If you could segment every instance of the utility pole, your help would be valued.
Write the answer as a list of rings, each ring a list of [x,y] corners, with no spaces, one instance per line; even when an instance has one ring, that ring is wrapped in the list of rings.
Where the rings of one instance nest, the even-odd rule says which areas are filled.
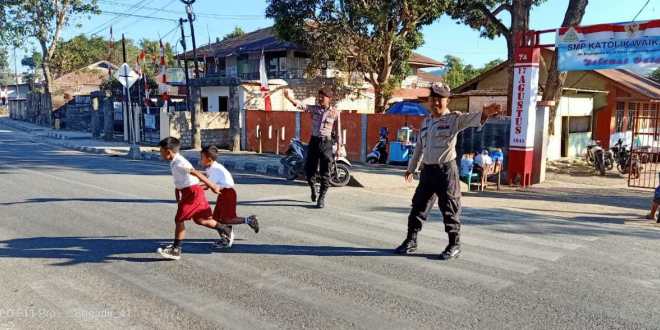
[[[128,77],[126,77],[126,86],[124,86],[124,116],[123,120],[124,124],[124,137],[128,142],[132,144],[131,133],[132,130],[130,110],[130,99],[128,85]],[[126,49],[125,44],[125,37],[122,32],[122,49],[123,63],[127,63]]]
[[[194,107],[191,113],[192,139],[192,147],[196,149],[201,148],[201,137],[197,117],[201,107],[201,92],[199,86],[194,86],[192,90]],[[192,5],[196,0],[181,0],[186,6],[187,17],[190,25],[194,66],[195,79],[199,80],[199,71],[196,50],[196,43],[193,22],[195,18],[192,9]]]
[[[19,83],[17,68],[16,48],[15,46],[14,46],[13,52],[14,62],[15,72],[16,94],[15,98],[18,99],[20,98]],[[7,99],[8,101],[8,97],[7,95]]]
[[[188,66],[188,62],[185,57],[186,49],[187,49],[186,44],[185,34],[183,24],[185,20],[180,17],[179,22],[181,33],[181,44],[183,49],[184,59],[183,58],[184,66],[184,73],[186,84],[186,110],[191,113],[191,119],[193,128],[194,130],[194,126],[196,117],[194,113],[191,109],[191,98],[189,77]],[[194,139],[194,132],[193,137]],[[194,147],[194,142],[193,145]]]

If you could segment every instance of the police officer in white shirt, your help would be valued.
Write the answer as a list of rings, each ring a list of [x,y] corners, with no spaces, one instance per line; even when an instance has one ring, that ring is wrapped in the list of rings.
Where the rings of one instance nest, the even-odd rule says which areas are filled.
[[[408,218],[408,232],[405,240],[394,252],[401,254],[408,254],[417,250],[417,234],[421,229],[431,205],[435,199],[433,195],[437,196],[439,207],[443,216],[446,231],[449,237],[449,243],[439,259],[447,260],[457,257],[460,253],[460,222],[459,215],[461,210],[459,174],[456,161],[456,143],[458,133],[469,127],[477,127],[483,124],[489,118],[501,112],[500,106],[493,104],[485,107],[482,112],[467,113],[451,112],[447,106],[449,101],[450,91],[449,86],[435,83],[431,89],[432,112],[423,122],[413,156],[410,161],[405,176],[406,181],[412,182],[413,173],[421,167],[420,180],[412,201],[412,209]]]

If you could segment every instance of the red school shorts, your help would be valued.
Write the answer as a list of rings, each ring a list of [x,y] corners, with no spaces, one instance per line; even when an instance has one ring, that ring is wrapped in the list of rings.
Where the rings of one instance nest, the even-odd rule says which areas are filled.
[[[195,185],[179,190],[180,195],[180,199],[178,203],[178,209],[175,217],[175,221],[178,222],[194,219],[206,219],[211,217],[212,212],[207,200],[203,189],[198,185]]]
[[[228,220],[232,219],[237,218],[236,210],[237,206],[237,194],[233,188],[226,188],[221,190],[220,194],[218,196],[216,205],[213,214],[213,218],[218,221],[223,220]]]

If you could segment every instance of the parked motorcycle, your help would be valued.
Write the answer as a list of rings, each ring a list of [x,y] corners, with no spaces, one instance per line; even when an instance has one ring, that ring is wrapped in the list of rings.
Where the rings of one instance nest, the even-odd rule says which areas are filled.
[[[374,164],[378,163],[383,164],[387,163],[388,156],[387,147],[388,146],[387,129],[381,128],[379,140],[370,153],[367,155],[366,160],[368,164]]]
[[[595,147],[599,147],[600,144],[599,141],[596,141],[592,144],[586,145],[585,160],[589,165],[594,165],[594,155],[593,148]]]
[[[308,145],[303,143],[297,138],[293,138],[285,155],[281,160],[281,164],[284,166],[285,172],[285,176],[287,180],[294,180],[305,176],[305,164],[308,151]],[[343,156],[338,156],[339,151],[339,146],[335,143],[333,146],[334,161],[330,165],[330,185],[337,187],[347,186],[351,178],[350,169],[352,165],[348,159]]]
[[[642,167],[639,160],[637,156],[631,156],[631,152],[625,144],[624,146],[622,139],[619,139],[615,145],[611,149],[614,155],[615,160],[617,165],[617,170],[622,174],[627,174],[630,172],[631,177],[635,179],[639,178]]]
[[[596,170],[601,174],[599,175],[605,175],[606,171],[613,169],[614,163],[614,158],[612,150],[605,150],[597,144],[590,149],[593,155],[593,165]]]

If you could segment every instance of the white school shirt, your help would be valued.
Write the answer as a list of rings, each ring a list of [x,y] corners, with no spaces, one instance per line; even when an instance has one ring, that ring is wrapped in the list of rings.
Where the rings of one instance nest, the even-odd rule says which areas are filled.
[[[230,188],[234,188],[235,184],[232,176],[230,172],[222,165],[218,162],[214,161],[212,165],[206,170],[206,174],[210,181],[218,185],[220,189]]]
[[[186,188],[199,184],[199,180],[195,177],[190,174],[194,168],[190,162],[181,155],[178,152],[170,163],[170,166],[174,181],[175,186],[178,190]]]

